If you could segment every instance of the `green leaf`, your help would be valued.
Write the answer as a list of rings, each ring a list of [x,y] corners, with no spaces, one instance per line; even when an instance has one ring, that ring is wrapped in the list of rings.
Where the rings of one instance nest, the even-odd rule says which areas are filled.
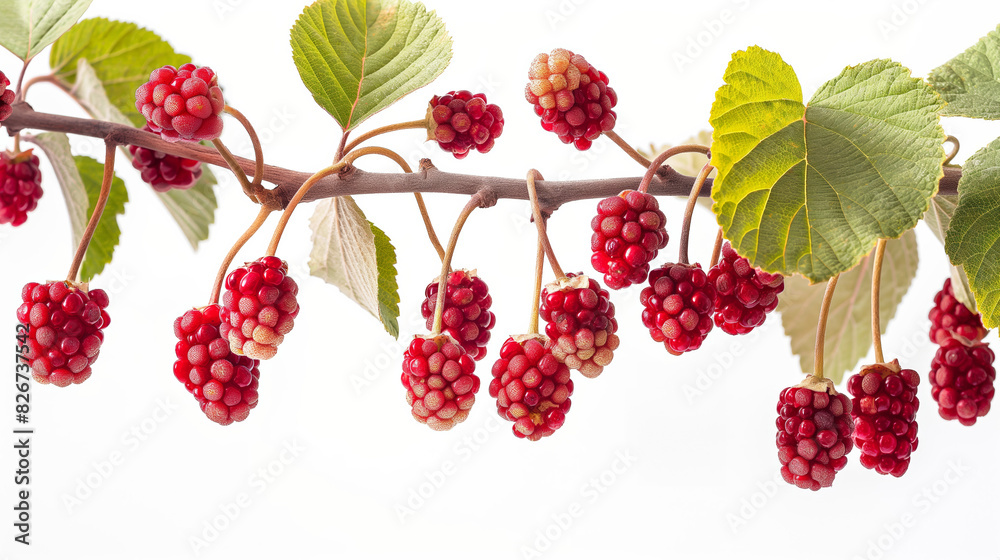
[[[932,71],[928,78],[929,82],[941,95],[947,103],[942,112],[943,115],[972,117],[993,120],[1000,119],[1000,25],[968,49]]]
[[[78,61],[85,58],[93,68],[104,88],[111,103],[137,127],[145,125],[145,119],[135,109],[135,90],[148,80],[151,71],[166,64],[177,66],[191,61],[190,57],[176,53],[170,45],[156,34],[132,23],[109,20],[102,18],[93,18],[81,21],[55,43],[50,54],[50,66],[57,79],[71,87],[77,80]]]
[[[194,186],[187,190],[172,190],[165,193],[157,193],[193,248],[197,249],[198,244],[209,236],[209,225],[214,222],[214,215],[217,205],[213,187],[217,182],[208,165],[202,163],[202,176]],[[132,125],[119,109],[109,101],[101,81],[87,59],[81,58],[77,60],[76,85],[72,90],[73,94],[84,108],[92,117],[128,126]],[[133,156],[124,148],[120,153],[130,162]]]
[[[931,205],[923,219],[925,223],[943,245],[946,241],[946,236],[953,215],[958,204],[958,195],[937,195],[931,199]],[[950,273],[952,280],[952,289],[956,298],[974,313],[977,312],[976,302],[963,266],[950,265]]]
[[[128,201],[128,195],[123,181],[116,175],[112,180],[111,188],[106,206],[89,245],[80,269],[80,277],[83,282],[90,282],[94,276],[102,272],[106,264],[111,262],[115,248],[118,245],[121,233],[116,218],[125,212],[125,205]],[[76,155],[74,158],[81,177],[86,188],[89,204],[87,213],[88,217],[93,213],[99,196],[103,178],[104,165],[92,158]]]
[[[0,44],[25,61],[30,60],[74,25],[90,5],[92,0],[4,0],[3,14],[0,18]]]
[[[876,60],[845,69],[838,77],[823,84],[806,106],[802,102],[801,90],[794,72],[777,54],[755,47],[734,54],[725,74],[726,83],[717,92],[710,119],[713,128],[712,161],[719,173],[712,190],[713,210],[732,246],[755,266],[788,275],[799,273],[816,283],[853,267],[878,238],[895,238],[914,226],[927,209],[942,174],[944,133],[937,120],[942,101],[923,81],[911,78],[907,69],[889,60]]]
[[[402,0],[320,0],[305,8],[291,30],[291,43],[294,61],[303,82],[318,104],[335,118],[345,132],[353,129],[366,119],[414,90],[426,85],[443,72],[451,58],[451,40],[441,19],[420,4]]]
[[[76,75],[77,79],[76,86],[71,90],[72,94],[86,111],[95,119],[112,122],[126,126],[133,126],[132,122],[114,105],[110,101],[103,85],[93,68],[85,58],[78,59]]]
[[[984,326],[991,328],[1000,325],[1000,137],[971,156],[966,160],[958,187],[959,201],[946,236],[945,250],[954,265],[963,265],[971,286]]]
[[[399,300],[398,285],[396,280],[397,272],[395,265],[397,261],[395,249],[387,235],[370,221],[369,223],[374,239],[378,266],[379,314],[387,331],[392,336],[398,339],[399,334],[398,317],[400,313],[399,308]]]
[[[840,383],[845,372],[853,370],[860,359],[867,355],[872,343],[870,312],[871,302],[872,258],[870,254],[851,270],[841,274],[830,306],[824,348],[824,374],[836,383]],[[816,331],[821,304],[827,283],[811,284],[801,276],[787,277],[778,307],[785,333],[790,339],[792,353],[798,355],[803,373],[814,373],[814,351]],[[879,303],[882,333],[884,334],[900,303],[915,277],[918,263],[917,235],[909,229],[900,238],[888,241],[883,262]],[[892,360],[892,348],[885,348],[885,359]]]
[[[157,193],[159,197],[186,237],[193,249],[197,249],[200,242],[208,238],[209,234],[209,227],[214,221],[214,213],[218,206],[214,190],[217,181],[209,166],[203,163],[201,176],[191,188],[185,190],[173,189],[164,193]]]
[[[350,195],[323,200],[318,203],[310,222],[313,246],[310,256],[309,267],[312,275],[338,287],[344,294],[381,320],[388,333],[398,338],[398,291],[395,278],[395,252],[386,235],[371,224]]]
[[[60,186],[68,211],[72,233],[72,245],[74,249],[78,244],[86,227],[89,217],[87,192],[71,151],[67,134],[47,132],[34,137],[33,142],[43,150],[56,175],[56,179]]]

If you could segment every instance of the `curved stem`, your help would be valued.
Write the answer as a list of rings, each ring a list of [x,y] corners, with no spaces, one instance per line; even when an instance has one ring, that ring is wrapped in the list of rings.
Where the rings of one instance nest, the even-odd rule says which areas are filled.
[[[245,194],[255,203],[260,203],[253,191],[253,189],[243,169],[241,168],[233,155],[224,144],[220,138],[214,138],[212,142],[240,183]]]
[[[539,322],[539,306],[542,287],[542,279],[545,257],[545,251],[540,238],[537,244],[535,270],[535,282],[532,300],[532,305],[530,314],[528,334],[538,334]]]
[[[264,161],[261,144],[253,126],[250,122],[241,112],[230,106],[226,105],[223,110],[228,113],[239,121],[243,126],[249,136],[253,146],[255,157],[255,169],[252,182],[253,186],[259,187],[263,179]],[[239,168],[238,163],[235,167]]]
[[[872,278],[871,301],[871,315],[872,337],[875,354],[876,363],[884,363],[881,341],[880,322],[880,280],[884,254],[886,245],[886,238],[880,238],[877,243],[875,250]]]
[[[427,119],[408,121],[380,127],[367,132],[357,137],[343,148],[343,152],[350,152],[363,142],[378,135],[390,132],[407,129],[427,128]]]
[[[552,247],[547,235],[546,223],[541,211],[538,199],[535,183],[536,178],[543,180],[542,176],[537,170],[531,169],[527,175],[527,185],[532,208],[533,216],[538,232],[538,240],[547,255],[551,268],[557,279],[566,277],[556,258]]]
[[[642,193],[646,193],[653,177],[662,164],[669,158],[682,153],[698,152],[708,155],[710,149],[706,146],[694,144],[686,144],[669,148],[660,154],[648,165],[647,170],[641,181],[637,190]]]
[[[714,244],[713,251],[709,267],[713,267],[718,263],[721,253],[721,249],[724,241],[723,232],[721,226],[718,230],[716,239]]]
[[[412,170],[406,161],[397,153],[387,148],[376,146],[361,148],[350,152],[340,160],[349,164],[363,156],[368,155],[381,155],[391,159],[398,164],[405,173],[412,173]]]
[[[472,195],[460,214],[453,228],[445,254],[442,260],[442,265],[431,336],[438,336],[441,332],[445,294],[447,290],[447,282],[451,267],[451,262],[458,238],[465,223],[472,212],[483,204],[484,199],[483,190]]]
[[[105,142],[106,148],[104,170],[100,192],[94,209],[87,226],[82,236],[67,276],[67,282],[75,282],[91,240],[97,228],[109,197],[112,181],[114,177],[114,168],[116,149],[116,144],[109,142]]]
[[[39,82],[48,82],[60,87],[61,85],[56,78],[54,74],[47,74],[49,75],[36,76],[29,79],[24,83],[20,91],[20,97],[22,98],[26,96],[30,87]]]
[[[954,136],[950,135],[946,137],[945,142],[949,142],[953,144],[953,148],[951,152],[946,157],[942,164],[944,166],[948,165],[957,155],[960,148],[960,144],[958,139]]]
[[[830,306],[837,283],[839,279],[839,274],[834,276],[828,281],[821,306],[817,327],[814,354],[814,377],[823,378],[825,333],[826,329]]]
[[[413,192],[414,196],[416,200],[428,237],[432,245],[442,261],[445,256],[445,251],[440,242],[437,236],[430,218],[429,214],[422,196],[420,192]]]
[[[430,241],[432,245],[438,254],[440,259],[444,259],[445,251],[438,238],[432,224],[425,204],[422,195],[418,192],[414,191],[414,195]],[[383,147],[365,147],[352,152],[350,162],[352,162],[361,156],[371,154],[382,155],[391,159],[397,163],[405,173],[412,173],[412,170],[408,164],[398,153]]]
[[[294,210],[305,195],[320,179],[334,173],[337,173],[347,166],[346,162],[340,161],[317,172],[304,182],[284,210],[278,222],[267,250],[267,256],[274,256],[284,230],[291,215]]]
[[[267,207],[262,205],[257,216],[254,221],[250,226],[234,244],[223,260],[217,273],[210,298],[209,305],[218,303],[224,278],[229,267],[236,255],[243,247],[257,232],[264,223],[273,209]]]
[[[15,89],[15,97],[14,102],[16,103],[24,100],[25,89],[22,89],[22,85],[23,81],[28,65],[32,59],[30,58],[24,61],[20,72],[18,77],[17,82]]]
[[[621,138],[618,134],[613,131],[603,133],[610,139],[635,161],[647,169],[651,164],[651,162]]]
[[[343,157],[345,153],[345,148],[350,132],[342,130],[342,132],[335,155],[335,161],[340,161]]]
[[[701,188],[708,175],[712,171],[713,167],[710,163],[706,163],[697,176],[688,199],[683,218],[679,251],[679,263],[684,264],[689,264],[688,253],[688,249],[690,233],[690,228],[693,214]]]

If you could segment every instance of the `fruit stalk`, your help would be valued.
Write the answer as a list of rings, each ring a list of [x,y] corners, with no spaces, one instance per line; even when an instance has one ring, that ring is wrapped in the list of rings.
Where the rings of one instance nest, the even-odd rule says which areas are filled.
[[[603,133],[623,150],[628,155],[634,160],[645,168],[649,168],[651,166],[651,162],[626,142],[614,131],[608,131]]]
[[[458,237],[467,219],[476,208],[492,206],[496,199],[487,189],[482,189],[471,196],[469,200],[461,212],[454,226],[443,258],[431,336],[436,336],[440,334],[442,329],[442,320],[445,303],[445,297],[447,290],[447,283],[451,260],[457,244]]]
[[[710,262],[709,267],[714,267],[718,264],[724,239],[723,232],[721,226],[718,230],[715,242],[713,247],[713,251]]]
[[[875,355],[875,362],[881,364],[884,360],[881,342],[880,323],[880,279],[886,243],[886,238],[880,238],[876,243],[872,277],[871,300],[871,316],[872,338]]]
[[[236,160],[234,155],[229,151],[220,138],[215,138],[211,141],[239,182],[244,192],[253,203],[260,203],[246,174],[239,164]]]
[[[427,119],[408,121],[380,127],[373,129],[357,137],[342,149],[342,153],[349,153],[365,141],[369,139],[382,134],[400,130],[410,129],[427,128]]]
[[[260,188],[263,179],[264,161],[261,144],[254,128],[248,119],[242,113],[231,106],[226,105],[223,110],[228,113],[239,121],[247,132],[249,136],[254,150],[255,158],[255,164],[252,185],[255,188]]]
[[[681,236],[679,247],[679,256],[678,261],[682,264],[689,264],[688,251],[690,228],[694,210],[701,188],[705,181],[708,175],[714,168],[710,163],[706,163],[697,176],[688,199],[682,223]]]
[[[440,242],[433,227],[430,217],[421,193],[414,191],[414,196],[427,232],[429,240],[441,259],[445,257],[445,251]],[[355,154],[352,158],[352,162],[363,155],[374,154],[382,155],[391,159],[398,164],[404,173],[412,173],[412,169],[405,160],[400,155],[393,151],[382,147],[366,147],[350,153]]]
[[[535,182],[536,179],[544,180],[539,172],[534,169],[530,169],[527,175],[527,186],[532,207],[533,217],[538,233],[538,240],[547,255],[550,265],[557,280],[566,277],[556,258],[547,235],[545,220],[541,212]]]
[[[657,156],[649,165],[645,174],[641,180],[638,189],[639,192],[646,193],[654,175],[663,163],[669,158],[682,153],[697,152],[708,155],[710,149],[706,146],[691,144],[686,144],[669,148]]]
[[[445,256],[445,251],[438,238],[435,231],[421,193],[417,192],[413,192],[414,196],[420,212],[429,240],[442,261]]]
[[[117,144],[106,140],[106,148],[103,179],[96,205],[81,239],[67,275],[67,282],[76,282],[79,271],[91,240],[99,223],[109,197],[112,181],[114,177],[114,166]]]
[[[537,244],[535,270],[535,281],[529,323],[529,328],[527,334],[533,335],[538,334],[539,322],[539,305],[542,288],[542,277],[544,268],[545,254],[546,253],[540,237]]]
[[[222,285],[229,267],[236,255],[249,240],[260,228],[273,210],[266,206],[262,205],[258,214],[254,221],[242,235],[234,244],[223,260],[216,276],[209,302],[209,305],[218,304]]]
[[[818,378],[824,378],[824,356],[825,334],[830,307],[835,289],[839,278],[839,273],[828,280],[824,294],[817,326],[815,347],[814,352],[814,371],[813,375]]]
[[[309,190],[323,177],[339,172],[349,164],[344,159],[337,163],[327,167],[317,172],[304,182],[290,202],[285,208],[281,217],[276,227],[270,243],[267,250],[267,256],[274,256],[281,238],[283,231],[295,208]]]

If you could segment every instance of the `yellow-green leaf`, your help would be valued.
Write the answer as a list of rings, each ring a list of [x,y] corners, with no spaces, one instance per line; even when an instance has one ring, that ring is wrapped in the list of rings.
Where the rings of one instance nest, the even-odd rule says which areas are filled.
[[[868,255],[852,270],[840,274],[828,317],[824,349],[824,373],[836,383],[840,383],[845,372],[852,371],[860,359],[867,355],[872,343],[870,313],[871,306],[872,256]],[[803,373],[814,373],[814,353],[816,330],[821,305],[827,282],[812,284],[800,276],[785,278],[785,286],[777,309],[781,314],[783,328],[789,338],[792,352],[798,355]],[[886,332],[888,325],[915,276],[918,264],[918,254],[916,236],[912,229],[897,239],[888,241],[883,262],[879,303],[882,333]],[[893,349],[886,346],[884,350],[886,359],[891,360]]]
[[[984,326],[991,328],[1000,325],[1000,137],[968,158],[963,167],[963,172],[958,186],[959,200],[946,236],[945,249],[953,264],[963,266],[969,280]]]
[[[734,54],[724,76],[726,84],[719,89],[710,115],[713,128],[712,162],[719,171],[712,190],[713,208],[727,240],[753,264],[771,272],[798,273],[817,283],[852,268],[879,238],[895,238],[914,226],[928,207],[942,173],[944,133],[937,120],[942,101],[923,81],[912,78],[907,69],[889,60],[875,60],[845,69],[839,76],[825,83],[805,105],[795,72],[777,54],[755,47]]]

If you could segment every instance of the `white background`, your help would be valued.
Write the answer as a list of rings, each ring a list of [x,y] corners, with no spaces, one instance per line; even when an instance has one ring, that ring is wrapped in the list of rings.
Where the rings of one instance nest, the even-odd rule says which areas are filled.
[[[638,289],[615,295],[623,342],[613,363],[598,380],[578,379],[568,422],[555,436],[535,443],[515,439],[486,393],[491,364],[504,337],[527,329],[535,235],[522,200],[475,212],[459,244],[454,265],[477,269],[492,289],[498,319],[489,357],[477,367],[484,384],[469,420],[447,433],[435,433],[412,420],[398,376],[402,345],[334,288],[306,275],[309,207],[296,212],[279,250],[300,283],[302,312],[276,357],[261,366],[260,404],[245,422],[223,428],[207,420],[172,374],[174,317],[207,300],[218,262],[257,212],[223,171],[212,237],[194,253],[155,197],[131,169],[118,169],[131,189],[115,261],[92,283],[111,292],[111,325],[93,377],[81,386],[32,388],[31,547],[13,543],[13,439],[0,458],[4,480],[1,558],[316,558],[702,558],[1000,558],[997,469],[1000,422],[997,411],[970,428],[938,418],[925,376],[934,348],[927,340],[926,314],[947,273],[942,247],[921,224],[919,274],[883,341],[887,355],[922,373],[919,448],[904,479],[885,478],[860,467],[854,454],[832,487],[813,494],[780,482],[774,441],[777,392],[802,378],[776,314],[759,335],[734,339],[716,329],[697,353],[674,358],[649,339],[639,320]],[[483,3],[427,0],[445,21],[454,40],[454,60],[441,78],[370,120],[362,128],[420,118],[431,95],[464,88],[484,92],[506,112],[506,128],[492,153],[455,160],[411,130],[378,139],[414,163],[427,155],[444,171],[520,177],[532,166],[551,179],[641,175],[642,170],[605,138],[581,154],[542,130],[522,94],[532,56],[559,46],[579,52],[608,74],[619,96],[617,132],[633,144],[677,143],[707,126],[710,107],[731,53],[755,43],[780,53],[798,74],[806,97],[847,65],[889,56],[921,76],[971,45],[1000,22],[1000,7],[991,2],[781,2],[777,1],[629,2],[554,0]],[[303,4],[254,0],[177,1],[160,3],[96,0],[86,15],[138,22],[219,73],[228,101],[256,123],[268,162],[308,172],[329,164],[339,131],[302,86],[291,60],[288,33]],[[0,228],[0,303],[12,332],[22,284],[64,277],[73,249],[59,189],[48,166],[43,167],[46,195],[23,228]],[[399,258],[402,344],[424,328],[417,312],[425,284],[437,274],[436,256],[424,236],[411,196],[358,196],[361,207],[394,240]],[[594,200],[568,204],[550,220],[554,245],[565,269],[589,271],[589,222]],[[996,124],[945,118],[944,127],[964,141],[960,161],[1000,133]],[[28,97],[37,110],[80,115],[77,106],[51,85],[39,84]],[[691,258],[707,262],[715,229],[711,214],[700,208],[694,218]],[[445,237],[464,199],[436,194],[427,198],[440,235]],[[683,200],[663,200],[672,240],[659,261],[676,259]],[[264,253],[274,218],[237,258],[251,261]],[[242,130],[229,121],[223,138],[240,155],[250,155]],[[72,138],[76,152],[103,158],[103,145],[91,139]],[[11,377],[2,386],[5,426],[14,427]],[[20,65],[5,51],[0,66],[14,80]],[[31,65],[29,76],[46,73],[47,51]],[[364,169],[394,171],[391,165],[365,158]]]

